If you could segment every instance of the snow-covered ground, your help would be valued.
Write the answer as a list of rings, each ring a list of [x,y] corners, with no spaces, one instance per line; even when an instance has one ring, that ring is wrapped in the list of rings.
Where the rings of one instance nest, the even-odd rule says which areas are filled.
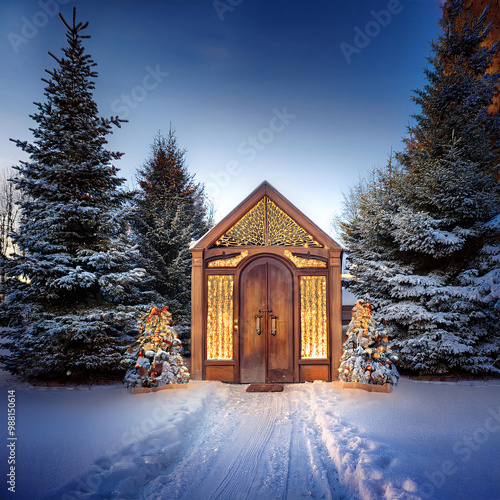
[[[7,444],[7,388],[16,387],[17,434],[16,459],[16,495],[9,494],[6,479],[0,484],[0,497],[35,500],[43,498],[78,499],[197,499],[402,498],[500,500],[500,381],[450,384],[421,382],[402,379],[391,395],[353,390],[343,390],[338,382],[288,385],[283,393],[245,393],[245,387],[214,382],[191,382],[182,388],[132,396],[122,386],[66,388],[31,388],[6,380],[2,388],[3,414],[0,430]],[[6,478],[8,449],[4,446],[1,460],[1,476]]]

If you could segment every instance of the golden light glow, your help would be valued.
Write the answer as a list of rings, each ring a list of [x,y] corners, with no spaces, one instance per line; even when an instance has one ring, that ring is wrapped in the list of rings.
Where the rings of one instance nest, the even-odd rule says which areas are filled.
[[[284,256],[291,260],[297,268],[303,268],[314,267],[325,268],[327,267],[327,263],[318,259],[310,258],[306,258],[294,255],[289,251],[285,249]]]
[[[325,358],[328,356],[327,333],[327,309],[326,276],[300,276],[300,283],[301,323],[301,358]]]
[[[253,207],[215,243],[214,247],[227,246],[291,246],[314,247],[323,247],[314,238],[266,196],[265,196]]]
[[[267,243],[270,246],[294,246],[317,247],[322,247],[319,243],[287,214],[280,209],[273,201],[266,197],[266,202],[267,228],[268,232]]]
[[[234,225],[216,242],[215,246],[264,246],[266,210],[266,197],[264,197],[252,208]]]
[[[207,359],[227,359],[229,360],[233,358],[233,275],[208,275],[208,295],[207,330]]]
[[[236,267],[244,258],[248,256],[248,252],[249,251],[245,250],[238,255],[231,258],[224,258],[215,260],[208,263],[208,267]]]

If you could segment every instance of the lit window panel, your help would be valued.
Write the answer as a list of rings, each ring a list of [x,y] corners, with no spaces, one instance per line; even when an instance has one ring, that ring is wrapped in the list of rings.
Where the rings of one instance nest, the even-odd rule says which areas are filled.
[[[216,359],[231,360],[233,357],[233,275],[208,275],[208,282],[207,343],[207,359]]]
[[[327,335],[327,305],[326,276],[300,276],[300,303],[301,309],[300,313],[301,329],[301,358],[327,358],[328,354]]]
[[[240,262],[246,257],[248,256],[248,251],[246,250],[236,256],[229,258],[223,258],[208,262],[208,267],[237,267]]]

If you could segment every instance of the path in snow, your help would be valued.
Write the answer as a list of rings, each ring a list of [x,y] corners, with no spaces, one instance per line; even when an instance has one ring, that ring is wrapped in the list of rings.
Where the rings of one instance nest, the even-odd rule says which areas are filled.
[[[311,410],[311,393],[304,387],[287,388],[284,393],[245,393],[246,386],[220,386],[210,399],[193,406],[189,412],[187,407],[182,415],[192,421],[189,426],[184,422],[171,422],[108,458],[99,460],[93,468],[91,480],[79,481],[80,489],[73,482],[60,493],[68,498],[117,498],[210,500],[208,499],[294,499],[305,498],[346,499],[351,497],[340,484],[334,463],[322,441],[322,430],[315,422],[315,414]],[[94,485],[84,492],[81,487],[84,482]]]
[[[0,394],[6,401],[6,387],[16,388],[16,427],[19,437],[16,461],[17,483],[15,497],[20,500],[174,499],[245,498],[262,500],[312,498],[347,498],[351,495],[366,500],[467,499],[500,500],[500,462],[496,459],[500,445],[500,381],[461,383],[424,383],[402,379],[392,394],[343,390],[338,382],[287,385],[283,393],[245,393],[245,386],[193,381],[182,389],[146,394],[130,395],[123,387],[31,388],[8,379]],[[7,450],[0,457],[0,472],[6,474]],[[8,498],[5,481],[0,484],[0,498]]]
[[[142,499],[158,498],[215,499],[225,500],[246,499],[302,498],[312,495],[323,498],[348,498],[346,494],[339,485],[338,476],[332,461],[326,455],[327,451],[318,439],[319,429],[315,428],[311,415],[307,418],[303,418],[311,410],[303,391],[294,391],[290,393],[245,393],[245,387],[231,385],[228,389],[228,399],[205,417],[190,440],[181,460],[149,484],[141,494]]]

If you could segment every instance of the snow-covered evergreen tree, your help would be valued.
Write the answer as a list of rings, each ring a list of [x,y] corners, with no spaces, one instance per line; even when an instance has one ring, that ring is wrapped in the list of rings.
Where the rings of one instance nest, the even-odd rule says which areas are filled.
[[[95,64],[82,45],[88,23],[77,23],[75,9],[71,25],[61,16],[66,28],[67,45],[61,58],[51,54],[57,64],[45,80],[45,102],[36,104],[38,110],[32,117],[38,126],[32,130],[34,142],[15,140],[20,148],[29,154],[29,160],[16,167],[19,173],[13,181],[23,194],[21,219],[14,240],[19,250],[12,260],[7,261],[7,299],[1,306],[15,328],[9,332],[9,355],[1,357],[3,364],[9,371],[29,377],[50,377],[62,374],[85,376],[123,370],[119,362],[131,336],[136,337],[137,312],[133,305],[154,299],[152,294],[143,290],[143,283],[147,278],[146,271],[136,266],[140,254],[127,241],[128,228],[122,206],[126,196],[121,187],[123,182],[112,163],[123,155],[104,148],[113,124],[120,126],[118,118],[105,119],[100,117],[92,93],[96,76]]]
[[[494,98],[498,94],[500,74],[492,70],[492,65],[499,48],[498,40],[492,47],[485,46],[485,42],[492,27],[488,22],[488,8],[479,17],[474,19],[471,12],[464,4],[465,0],[449,0],[442,5],[443,13],[440,23],[444,33],[436,41],[431,43],[432,52],[428,59],[430,66],[424,70],[428,82],[423,89],[416,90],[413,100],[420,108],[420,112],[413,115],[416,125],[408,127],[409,137],[405,140],[406,150],[399,155],[403,163],[409,167],[413,162],[413,156],[421,152],[434,159],[444,157],[453,137],[461,140],[460,147],[464,152],[464,158],[477,164],[484,169],[498,168],[500,161],[500,118],[497,112],[488,112]]]
[[[339,378],[345,382],[356,382],[379,385],[395,385],[400,377],[395,364],[397,358],[392,351],[389,342],[388,330],[381,324],[375,321],[372,316],[372,305],[358,300],[352,311],[352,318],[347,331],[347,339],[343,346],[343,352],[339,369]]]
[[[422,107],[404,152],[397,155],[398,163],[376,172],[371,180],[361,182],[346,196],[345,209],[339,224],[343,239],[349,251],[350,269],[355,279],[346,284],[359,296],[379,303],[378,316],[385,318],[392,329],[401,367],[425,373],[445,373],[451,371],[466,371],[476,373],[500,373],[495,361],[500,352],[500,333],[497,325],[500,319],[500,226],[496,223],[500,209],[500,188],[494,173],[498,171],[498,145],[499,117],[488,113],[488,108],[498,90],[499,74],[488,72],[492,54],[499,46],[489,50],[481,45],[488,31],[485,14],[476,20],[463,15],[462,1],[454,1],[444,6],[449,14],[441,21],[444,33],[433,46],[434,52],[430,59],[433,67],[426,72],[430,84],[417,93],[417,101]],[[455,22],[458,17],[466,22]]]
[[[170,384],[186,383],[190,377],[181,355],[181,343],[173,326],[172,316],[167,306],[160,310],[154,306],[149,313],[141,318],[140,335],[133,347],[128,348],[126,356],[122,361],[122,365],[128,368],[124,381],[125,387],[158,387]]]
[[[155,136],[150,155],[138,173],[137,177],[140,188],[136,196],[132,222],[138,238],[138,245],[146,262],[147,270],[155,277],[154,286],[157,292],[163,296],[169,305],[175,317],[184,320],[189,319],[191,295],[191,258],[189,247],[192,241],[198,239],[209,229],[211,222],[203,186],[194,181],[194,176],[189,173],[185,161],[185,150],[179,148],[174,132],[170,130],[166,138],[160,134]]]

